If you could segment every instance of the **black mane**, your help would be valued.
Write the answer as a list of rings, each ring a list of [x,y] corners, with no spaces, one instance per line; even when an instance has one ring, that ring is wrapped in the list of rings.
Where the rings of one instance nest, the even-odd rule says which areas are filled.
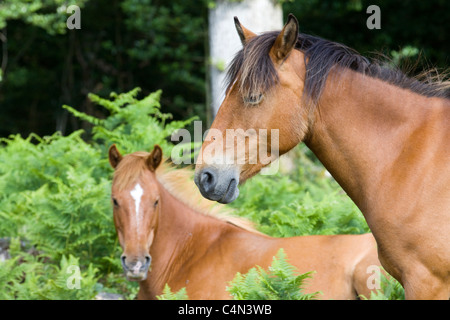
[[[303,52],[305,56],[306,76],[304,90],[307,99],[317,102],[320,97],[331,69],[336,66],[353,70],[372,77],[377,78],[402,88],[408,89],[416,93],[429,97],[450,98],[450,83],[431,70],[423,73],[417,77],[409,77],[402,71],[382,61],[371,61],[354,50],[344,45],[306,34],[299,34],[295,48]],[[278,82],[277,72],[269,56],[270,51],[280,31],[273,31],[264,33],[251,39],[235,56],[228,69],[226,80],[227,80],[227,92],[235,80],[239,78],[240,91],[243,96],[256,96],[268,90]]]

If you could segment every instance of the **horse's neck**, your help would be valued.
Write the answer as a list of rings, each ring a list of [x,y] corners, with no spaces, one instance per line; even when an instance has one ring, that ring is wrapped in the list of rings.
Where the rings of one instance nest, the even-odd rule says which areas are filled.
[[[426,142],[421,134],[436,117],[440,109],[432,105],[439,105],[439,99],[430,99],[370,77],[346,69],[341,77],[336,78],[331,74],[320,99],[309,138],[305,142],[364,213],[368,213],[375,208],[382,198],[382,192],[389,192],[389,188],[383,179],[395,168],[395,163],[405,150],[405,146],[420,142],[420,148]]]
[[[160,199],[161,209],[155,238],[150,251],[152,258],[152,272],[150,281],[155,292],[159,292],[169,280],[175,277],[193,261],[195,261],[197,256],[201,256],[220,236],[224,224],[218,220],[204,215],[195,211],[183,203],[161,186],[160,191]]]

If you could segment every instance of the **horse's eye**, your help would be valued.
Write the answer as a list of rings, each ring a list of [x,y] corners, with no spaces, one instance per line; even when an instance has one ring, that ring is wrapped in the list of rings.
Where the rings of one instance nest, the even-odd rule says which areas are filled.
[[[154,207],[156,207],[158,205],[159,201],[159,199],[154,202]]]
[[[112,198],[112,203],[113,201],[114,206],[118,207],[119,206],[118,201],[114,198]]]
[[[263,94],[258,94],[254,95],[251,95],[247,97],[244,97],[243,99],[246,104],[255,105],[260,103],[263,98]]]

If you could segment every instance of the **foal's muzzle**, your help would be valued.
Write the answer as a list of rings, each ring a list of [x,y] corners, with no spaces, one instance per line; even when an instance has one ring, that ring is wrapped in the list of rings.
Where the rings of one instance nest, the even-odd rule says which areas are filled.
[[[232,167],[223,168],[211,167],[204,167],[203,169],[196,173],[194,180],[200,191],[203,196],[204,197],[210,200],[225,204],[233,201],[238,197],[239,193],[238,185],[239,183],[239,175],[236,169]]]
[[[127,279],[131,281],[142,281],[146,279],[151,262],[151,255],[146,255],[142,257],[136,258],[128,258],[124,255],[122,255],[121,260],[123,269],[125,273]]]

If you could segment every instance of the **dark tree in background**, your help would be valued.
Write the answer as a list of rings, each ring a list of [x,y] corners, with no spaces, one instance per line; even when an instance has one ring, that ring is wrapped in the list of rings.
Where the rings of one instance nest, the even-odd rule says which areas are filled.
[[[299,21],[301,32],[307,33],[323,37],[333,41],[340,42],[357,50],[364,55],[372,56],[374,52],[390,55],[392,50],[399,50],[407,46],[417,47],[422,60],[422,67],[436,67],[442,69],[448,68],[450,61],[450,41],[449,37],[450,29],[450,2],[446,0],[432,0],[428,1],[414,0],[345,0],[341,1],[325,0],[305,0],[288,2],[283,7],[285,14],[291,12],[295,14]],[[365,12],[370,5],[378,5],[381,11],[381,29],[367,29],[366,20],[371,15]]]
[[[68,133],[83,126],[60,107],[65,104],[77,107],[81,111],[93,114],[100,112],[86,97],[91,92],[107,97],[111,91],[120,92],[128,91],[138,86],[142,88],[142,96],[158,89],[163,89],[162,103],[165,111],[173,114],[176,119],[204,113],[205,93],[205,59],[204,50],[207,31],[207,6],[198,1],[175,1],[127,0],[123,1],[85,0],[81,10],[81,30],[54,29],[52,24],[42,27],[31,23],[24,17],[10,18],[1,32],[8,40],[1,43],[3,49],[7,46],[8,60],[0,87],[0,137],[17,131],[26,135],[33,131],[41,135],[50,134],[57,130]],[[41,1],[47,5],[38,13],[57,12],[59,0]],[[2,6],[27,0],[0,2],[0,12],[4,12]],[[69,15],[63,11],[60,15],[64,24]]]
[[[91,92],[107,97],[111,91],[122,92],[141,86],[143,95],[158,89],[163,89],[162,101],[163,111],[172,113],[175,119],[184,119],[197,114],[203,121],[206,117],[206,72],[209,61],[207,55],[207,13],[214,0],[122,0],[82,0],[73,2],[81,7],[81,30],[66,30],[65,22],[69,14],[64,11],[67,0],[1,0],[0,5],[0,136],[16,133],[27,135],[32,132],[43,135],[59,130],[65,134],[86,125],[67,114],[60,106],[66,104],[76,107],[81,111],[99,116],[100,110],[87,99],[87,94]],[[282,1],[284,14],[293,13],[298,17],[301,31],[346,44],[367,56],[376,51],[391,55],[393,50],[399,52],[404,47],[417,48],[421,53],[421,67],[447,68],[449,64],[449,40],[450,2],[446,0],[367,1],[363,0],[286,0]],[[381,8],[381,30],[369,30],[366,26],[367,15],[366,8],[373,3]],[[413,59],[417,58],[416,51],[409,51]]]

